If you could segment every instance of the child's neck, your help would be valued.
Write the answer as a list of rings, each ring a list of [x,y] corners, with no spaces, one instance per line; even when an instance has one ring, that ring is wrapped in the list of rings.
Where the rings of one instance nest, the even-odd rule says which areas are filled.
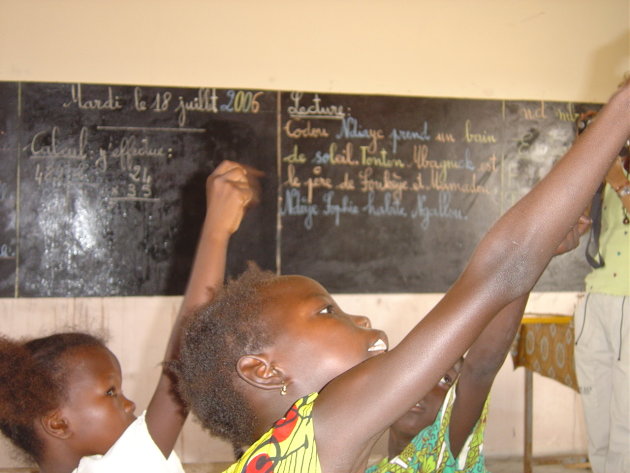
[[[258,439],[271,428],[274,423],[285,416],[286,413],[297,399],[293,400],[280,396],[277,391],[269,391],[264,394],[271,393],[276,395],[265,395],[255,398],[252,402],[252,412],[256,412],[255,420],[253,424],[253,431],[254,439]]]
[[[38,465],[39,469],[39,473],[72,473],[77,467],[79,463],[75,464],[63,463],[63,464],[56,462],[39,462]]]
[[[80,459],[81,458],[71,453],[61,451],[62,449],[51,448],[53,449],[49,449],[49,453],[44,455],[44,458],[38,461],[39,473],[72,473],[78,466]]]
[[[400,454],[405,447],[413,440],[414,436],[405,434],[392,430],[390,430],[388,440],[388,456],[390,459]]]

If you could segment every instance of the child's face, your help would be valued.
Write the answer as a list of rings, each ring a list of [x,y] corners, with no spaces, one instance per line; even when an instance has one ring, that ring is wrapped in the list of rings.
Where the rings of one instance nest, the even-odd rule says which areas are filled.
[[[272,354],[272,359],[282,371],[288,385],[289,392],[294,398],[321,390],[330,380],[368,358],[384,352],[387,348],[387,337],[382,331],[371,328],[369,321],[366,317],[349,315],[340,309],[326,290],[314,280],[300,276],[283,276],[265,289],[263,293],[264,303],[263,316],[270,320],[273,343],[266,351]]]
[[[73,349],[66,355],[64,361],[68,369],[66,398],[61,406],[62,414],[67,420],[73,434],[74,448],[83,456],[105,453],[114,443],[134,420],[135,404],[123,396],[121,386],[121,370],[116,357],[104,347],[93,346]]]
[[[395,430],[400,434],[409,437],[409,441],[420,431],[434,422],[441,407],[444,401],[446,394],[456,380],[461,369],[462,361],[460,360],[451,368],[423,399],[419,401],[390,427]]]

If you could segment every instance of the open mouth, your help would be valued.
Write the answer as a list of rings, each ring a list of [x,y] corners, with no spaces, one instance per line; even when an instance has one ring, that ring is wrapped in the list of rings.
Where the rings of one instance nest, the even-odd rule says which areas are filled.
[[[386,342],[383,339],[379,338],[368,348],[368,352],[382,352],[386,351],[388,347]]]
[[[411,411],[421,413],[425,411],[426,409],[425,404],[420,401],[419,401],[410,409]]]

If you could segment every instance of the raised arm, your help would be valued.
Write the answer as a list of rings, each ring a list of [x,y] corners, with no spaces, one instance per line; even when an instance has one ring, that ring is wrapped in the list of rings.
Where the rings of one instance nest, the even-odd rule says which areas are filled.
[[[495,378],[504,362],[521,322],[522,316],[526,306],[529,294],[516,299],[500,311],[473,343],[466,355],[457,386],[457,394],[452,413],[449,429],[451,450],[456,457],[478,420]],[[559,255],[578,247],[580,236],[585,233],[590,224],[590,219],[581,215],[578,222],[574,225],[556,250],[555,255]]]
[[[223,161],[206,180],[206,213],[189,278],[181,306],[174,324],[166,350],[164,361],[170,361],[178,358],[181,330],[187,316],[194,308],[210,300],[213,296],[213,291],[223,283],[229,239],[239,226],[247,206],[257,199],[256,178],[260,172],[231,161]],[[148,408],[146,415],[147,426],[154,441],[166,457],[170,455],[187,416],[188,411],[175,391],[175,377],[164,367],[157,386]]]
[[[330,382],[322,391],[318,399],[314,416],[318,431],[319,452],[324,471],[352,471],[352,462],[374,435],[385,429],[431,389],[441,377],[473,343],[496,314],[515,299],[525,296],[532,288],[553,255],[555,250],[582,213],[621,147],[630,135],[630,87],[627,82],[599,112],[597,120],[577,139],[571,148],[549,173],[524,197],[502,216],[481,241],[463,273],[432,311],[390,352],[369,359]],[[354,443],[340,442],[342,438],[354,438]]]

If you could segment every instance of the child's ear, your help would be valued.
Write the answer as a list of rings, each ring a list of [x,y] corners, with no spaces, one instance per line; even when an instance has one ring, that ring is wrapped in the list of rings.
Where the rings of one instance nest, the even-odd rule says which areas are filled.
[[[237,372],[240,378],[252,386],[267,390],[276,390],[281,389],[284,384],[284,379],[281,372],[263,355],[245,355],[240,357],[237,363]]]
[[[71,434],[68,420],[63,415],[61,409],[55,409],[40,418],[40,422],[44,431],[55,438],[65,439],[69,438]]]

